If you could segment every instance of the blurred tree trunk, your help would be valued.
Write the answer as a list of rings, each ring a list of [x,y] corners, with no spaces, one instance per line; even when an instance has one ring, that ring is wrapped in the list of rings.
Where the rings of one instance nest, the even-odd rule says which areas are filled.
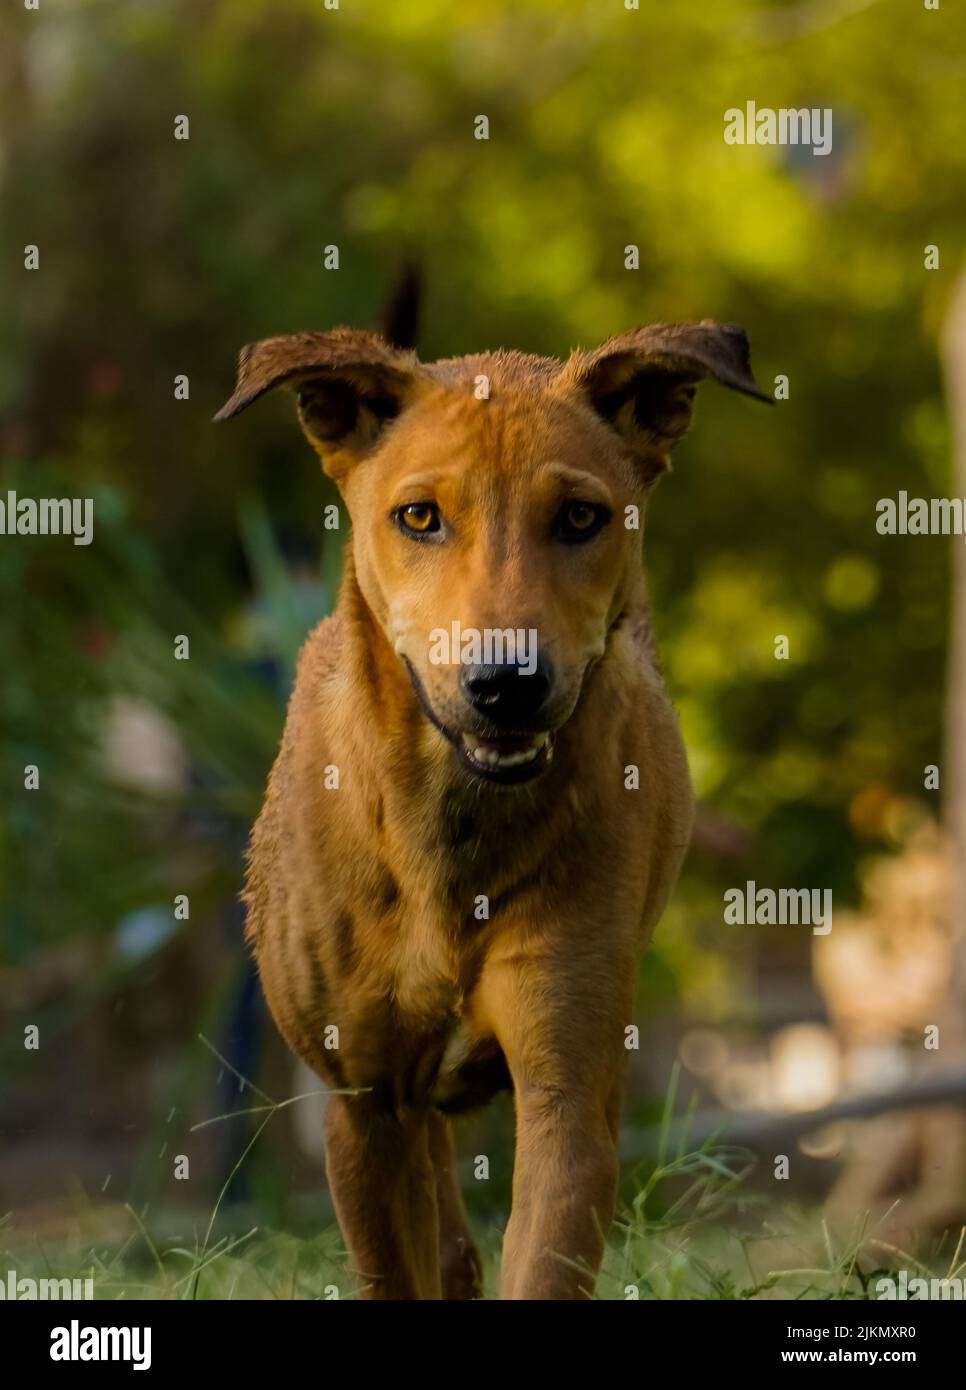
[[[948,1037],[966,1054],[966,538],[953,548],[953,597],[951,635],[947,679],[945,778],[946,823],[954,846],[955,874],[951,907],[957,939],[949,1002]],[[953,441],[953,495],[966,500],[966,269],[960,275],[947,318],[943,338],[943,360]]]
[[[870,1234],[907,1248],[930,1236],[966,1222],[966,1104],[936,1110],[884,1116],[866,1125],[829,1204],[842,1214],[856,1216],[870,1211],[875,1219],[899,1199],[884,1221]],[[954,869],[949,898],[951,946],[950,976],[946,996],[933,1021],[939,1026],[939,1051],[926,1053],[920,1066],[966,1060],[966,538],[952,541],[952,596],[946,703],[946,742],[940,777],[946,829],[952,843]],[[966,272],[961,271],[943,326],[941,350],[953,449],[951,496],[966,500]]]

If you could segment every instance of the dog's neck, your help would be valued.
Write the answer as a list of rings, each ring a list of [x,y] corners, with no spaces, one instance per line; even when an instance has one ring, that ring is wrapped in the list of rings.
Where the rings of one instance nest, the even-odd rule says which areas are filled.
[[[383,741],[414,733],[425,717],[411,684],[406,665],[394,650],[379,621],[362,592],[350,546],[344,556],[343,575],[337,610],[343,624],[347,641],[346,658],[353,668],[354,686],[368,703],[368,710],[359,709],[360,719],[365,722],[364,735],[369,740]]]

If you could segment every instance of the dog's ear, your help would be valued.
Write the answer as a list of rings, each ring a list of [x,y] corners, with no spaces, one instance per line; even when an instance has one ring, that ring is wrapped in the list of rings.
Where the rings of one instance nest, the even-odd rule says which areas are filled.
[[[306,332],[266,339],[241,349],[235,392],[213,419],[220,421],[231,418],[269,390],[285,384],[296,392],[299,419],[305,434],[322,459],[325,471],[335,477],[375,447],[384,429],[411,400],[425,380],[414,353],[393,348],[375,333],[338,327],[326,332]]]
[[[742,327],[705,320],[699,323],[647,326],[613,337],[591,353],[575,353],[562,369],[561,378],[567,388],[581,392],[592,408],[616,430],[639,459],[649,482],[666,469],[669,453],[689,427],[697,384],[707,377],[770,404],[774,403],[758,386],[751,373],[748,340]]]

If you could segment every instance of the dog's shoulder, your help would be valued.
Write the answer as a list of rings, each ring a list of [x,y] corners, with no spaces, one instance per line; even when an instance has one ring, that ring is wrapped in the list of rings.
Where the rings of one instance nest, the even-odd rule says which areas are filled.
[[[305,638],[297,659],[293,685],[289,699],[279,761],[283,761],[294,743],[302,736],[306,724],[315,725],[320,704],[328,704],[334,688],[344,678],[342,661],[345,645],[344,620],[336,613],[321,621]]]
[[[338,668],[343,645],[343,624],[339,614],[335,613],[321,621],[307,636],[300,651],[296,668],[296,688],[305,687],[314,688],[332,677]]]
[[[269,776],[266,794],[261,811],[253,827],[248,850],[245,887],[242,897],[247,909],[245,938],[256,949],[261,942],[264,925],[274,920],[280,911],[278,896],[282,882],[282,859],[284,847],[291,839],[290,818],[303,803],[300,788],[305,774],[306,752],[316,734],[318,722],[314,715],[319,703],[319,693],[337,670],[342,643],[341,619],[335,614],[323,620],[308,634],[300,651],[280,746]]]

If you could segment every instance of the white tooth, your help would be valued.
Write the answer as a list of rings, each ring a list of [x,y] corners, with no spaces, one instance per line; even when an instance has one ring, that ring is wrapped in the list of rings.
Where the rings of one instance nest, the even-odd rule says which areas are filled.
[[[535,759],[539,751],[538,747],[525,750],[521,750],[508,755],[504,755],[498,759],[498,765],[504,768],[508,768],[517,766],[531,762]]]
[[[547,733],[535,735],[527,748],[508,754],[502,755],[495,749],[487,747],[483,744],[473,745],[469,734],[460,735],[462,742],[469,756],[475,761],[485,767],[508,769],[533,761],[548,743],[551,736]]]

